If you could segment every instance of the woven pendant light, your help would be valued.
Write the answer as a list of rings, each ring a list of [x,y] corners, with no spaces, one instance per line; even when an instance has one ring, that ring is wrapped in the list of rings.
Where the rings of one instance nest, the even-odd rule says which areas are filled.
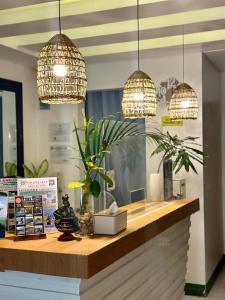
[[[140,70],[140,65],[139,36],[139,0],[137,0],[137,19],[138,31],[137,29],[138,37],[138,70],[136,71],[129,77],[124,86],[123,92],[122,105],[122,109],[124,117],[129,118],[143,118],[157,115],[156,114],[157,102],[155,84],[152,80],[147,74]]]
[[[176,89],[175,89],[170,101],[169,108],[169,112],[170,118],[171,120],[182,119],[197,119],[198,113],[198,101],[196,92],[187,84],[183,83],[178,85]]]
[[[87,84],[85,62],[80,52],[70,39],[65,35],[61,33],[60,3],[60,0],[59,1],[59,29],[60,33],[55,35],[48,41],[40,52],[37,67],[37,82],[39,99],[42,103],[55,104],[72,104],[81,102],[85,100]]]
[[[199,106],[198,108],[198,100],[196,92],[193,90],[191,86],[184,82],[184,31],[183,33],[183,83],[179,84],[174,91],[170,100],[169,107],[168,106],[169,115],[171,120],[191,119],[193,120],[197,119]]]

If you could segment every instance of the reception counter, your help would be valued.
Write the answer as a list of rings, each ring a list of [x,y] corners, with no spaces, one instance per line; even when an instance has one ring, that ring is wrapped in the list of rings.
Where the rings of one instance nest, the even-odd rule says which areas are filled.
[[[190,215],[199,210],[199,199],[184,199],[172,202],[152,203],[144,200],[127,206],[128,214],[128,225],[127,229],[113,237],[107,236],[95,236],[91,238],[79,238],[75,241],[61,242],[57,241],[58,233],[48,235],[46,240],[38,240],[14,242],[12,235],[0,241],[0,269],[4,272],[0,272],[0,299],[28,300],[44,299],[65,300],[80,299],[84,300],[117,299],[169,299],[171,294],[173,300],[179,299],[183,296],[184,279],[186,272],[186,268],[190,220]]]

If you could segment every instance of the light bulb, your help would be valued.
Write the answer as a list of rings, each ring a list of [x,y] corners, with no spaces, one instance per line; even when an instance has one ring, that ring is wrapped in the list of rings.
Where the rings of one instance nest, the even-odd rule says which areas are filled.
[[[61,64],[57,64],[53,66],[53,71],[55,76],[60,77],[65,77],[67,73],[67,69],[65,65]]]
[[[142,101],[144,98],[144,93],[140,92],[141,93],[135,93],[133,94],[134,100],[138,101]]]
[[[190,103],[189,100],[185,100],[184,102],[183,100],[181,104],[182,108],[189,108]]]

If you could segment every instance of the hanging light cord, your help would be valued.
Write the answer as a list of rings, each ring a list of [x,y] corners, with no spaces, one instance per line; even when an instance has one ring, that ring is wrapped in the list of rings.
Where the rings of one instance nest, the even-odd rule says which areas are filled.
[[[183,84],[184,82],[184,25],[182,28],[182,47],[183,61]]]
[[[140,70],[140,44],[139,46],[140,42],[139,40],[140,40],[139,26],[140,28],[139,19],[139,0],[137,0],[137,34],[138,44],[138,48],[137,53],[138,51],[137,55],[138,53],[138,70]]]
[[[59,18],[59,31],[61,35],[61,4],[60,0],[58,0],[58,4]]]

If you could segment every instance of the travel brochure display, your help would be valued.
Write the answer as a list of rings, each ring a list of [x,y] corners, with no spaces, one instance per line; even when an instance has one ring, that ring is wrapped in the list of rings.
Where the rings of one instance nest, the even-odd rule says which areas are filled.
[[[57,177],[51,177],[47,178],[26,178],[18,179],[17,184],[17,188],[18,196],[24,196],[25,204],[30,196],[31,201],[37,201],[38,198],[42,202],[43,212],[43,216],[44,232],[49,233],[57,231],[55,225],[55,221],[53,213],[58,208],[57,189]],[[36,216],[34,214],[33,217],[35,219]],[[25,222],[26,224],[26,219]]]
[[[0,192],[0,238],[4,238],[5,236],[6,227],[7,223],[7,216],[8,202],[8,198],[6,193],[4,193]]]
[[[7,195],[8,199],[8,215],[7,220],[8,218],[7,225],[7,230],[11,232],[14,232],[15,230],[15,195],[17,195],[17,178],[0,178],[0,192],[4,193]]]
[[[44,232],[43,208],[42,198],[41,194],[40,196],[15,196],[15,208],[16,230],[16,235],[15,240],[31,239],[38,238],[44,238],[47,236]]]

